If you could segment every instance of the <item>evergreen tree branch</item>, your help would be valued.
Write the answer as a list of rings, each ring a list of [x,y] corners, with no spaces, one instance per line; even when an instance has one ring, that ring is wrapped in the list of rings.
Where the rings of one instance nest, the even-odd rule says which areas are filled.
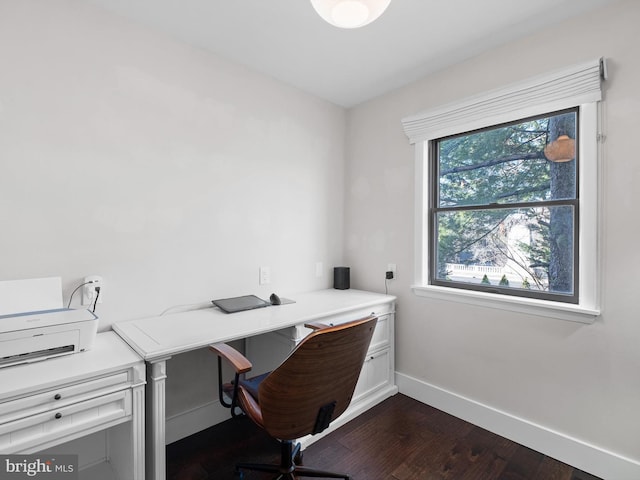
[[[448,169],[439,171],[441,176],[484,168],[510,162],[524,160],[546,160],[542,150],[530,153],[509,155],[486,161],[481,163],[470,165],[463,165]]]
[[[510,197],[513,196],[518,196],[523,194],[548,191],[550,187],[550,183],[544,183],[546,184],[510,192],[500,194],[500,195],[496,196],[497,199]]]

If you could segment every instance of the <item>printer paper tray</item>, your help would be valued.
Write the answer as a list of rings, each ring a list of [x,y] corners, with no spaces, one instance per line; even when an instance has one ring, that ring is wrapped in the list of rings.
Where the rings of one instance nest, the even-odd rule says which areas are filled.
[[[41,334],[37,334],[32,336],[25,336],[23,332],[19,332],[23,335],[14,335],[18,338],[7,338],[13,335],[5,335],[0,343],[0,367],[40,360],[68,353],[73,353],[79,343],[80,332],[76,329],[61,332]]]

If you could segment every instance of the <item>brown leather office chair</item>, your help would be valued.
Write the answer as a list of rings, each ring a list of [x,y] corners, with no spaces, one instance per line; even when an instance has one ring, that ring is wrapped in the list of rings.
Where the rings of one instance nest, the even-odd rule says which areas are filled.
[[[250,379],[242,379],[242,375],[251,369],[251,363],[237,351],[225,344],[210,345],[210,349],[218,355],[218,372],[221,373],[221,358],[227,359],[236,371],[234,382],[226,385],[220,381],[220,400],[236,416],[236,406],[270,435],[281,442],[281,465],[272,465],[244,463],[236,465],[236,476],[243,479],[242,469],[276,473],[278,479],[294,479],[301,477],[343,478],[349,480],[349,475],[317,470],[301,466],[300,443],[294,444],[295,440],[306,435],[319,433],[326,429],[330,423],[344,412],[350,403],[378,318],[371,316],[335,326],[327,326],[320,324],[307,324],[315,330],[304,338],[283,363],[272,372]],[[225,399],[225,395],[231,398],[230,402]]]

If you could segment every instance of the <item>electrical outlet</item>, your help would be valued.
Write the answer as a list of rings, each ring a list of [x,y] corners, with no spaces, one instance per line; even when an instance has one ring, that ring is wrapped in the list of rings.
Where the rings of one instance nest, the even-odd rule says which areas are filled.
[[[97,303],[103,303],[104,295],[104,283],[102,277],[95,275],[84,277],[84,283],[91,282],[83,286],[83,298],[82,305],[91,305],[94,303],[97,294],[96,287],[100,287],[100,292]]]
[[[267,285],[271,283],[271,274],[270,267],[260,267],[259,270],[259,284],[262,285]]]
[[[397,278],[397,265],[393,263],[389,263],[387,267],[387,272],[392,272],[392,278]]]

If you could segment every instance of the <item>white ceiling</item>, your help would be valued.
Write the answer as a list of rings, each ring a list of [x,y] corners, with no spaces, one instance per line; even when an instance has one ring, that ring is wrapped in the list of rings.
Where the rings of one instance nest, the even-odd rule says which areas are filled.
[[[342,106],[349,107],[404,85],[435,71],[560,21],[617,0],[393,0],[385,13],[375,22],[359,29],[342,30],[325,23],[316,13],[309,0],[86,0],[148,26],[163,31],[180,40],[206,49],[262,72],[308,92]]]

